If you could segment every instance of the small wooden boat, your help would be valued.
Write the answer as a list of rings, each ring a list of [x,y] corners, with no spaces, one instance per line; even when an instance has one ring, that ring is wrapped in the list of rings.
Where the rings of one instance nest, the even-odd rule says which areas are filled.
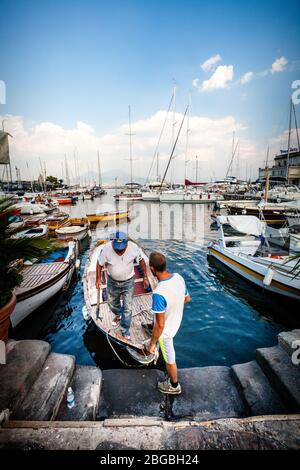
[[[139,265],[135,263],[134,295],[132,315],[132,322],[130,332],[130,340],[124,338],[121,334],[120,330],[113,327],[112,322],[115,316],[111,311],[108,305],[107,298],[107,272],[105,268],[103,269],[101,282],[99,310],[97,308],[97,290],[95,286],[96,276],[96,268],[97,260],[101,251],[105,245],[106,240],[100,240],[97,245],[92,248],[86,266],[83,280],[85,304],[85,314],[86,318],[90,317],[94,322],[96,326],[106,337],[109,344],[114,352],[121,361],[126,361],[128,357],[136,363],[148,364],[156,358],[145,355],[144,344],[151,336],[149,329],[149,324],[153,324],[153,313],[151,312],[152,298],[152,291],[156,285],[156,281],[149,268],[147,255],[143,252],[143,256],[147,266],[149,280],[151,288],[147,292],[144,288],[143,283],[143,274],[140,269]]]
[[[287,252],[272,251],[270,248],[265,249],[261,242],[264,239],[266,223],[253,216],[217,216],[218,234],[217,240],[209,245],[209,251],[210,255],[248,281],[268,291],[300,301],[300,278],[295,276],[292,270],[295,266],[297,261],[289,256]],[[231,226],[237,233],[230,236],[225,235],[224,228],[227,225]]]
[[[60,291],[64,286],[67,287],[71,279],[74,270],[78,252],[78,242],[72,240],[68,245],[67,253],[63,260],[46,263],[42,262],[26,265],[24,262],[21,272],[23,278],[20,286],[15,289],[15,293],[17,298],[17,304],[10,318],[12,327],[15,327],[23,320],[35,310]]]
[[[30,227],[42,224],[44,224],[46,220],[46,214],[44,213],[40,214],[28,216],[25,216],[23,217],[24,223],[26,227]]]
[[[52,215],[48,217],[45,219],[45,223],[48,225],[49,231],[53,232],[54,231],[59,228],[66,222],[69,217],[69,215],[63,212],[57,212]]]
[[[48,234],[48,226],[46,225],[42,225],[41,223],[41,225],[30,227],[25,230],[23,230],[13,235],[12,238],[45,238]]]
[[[58,238],[63,240],[72,239],[82,240],[88,235],[89,225],[89,220],[85,217],[81,218],[71,218],[66,221],[61,227],[55,230],[56,235]]]
[[[125,211],[109,211],[100,213],[86,214],[87,219],[92,223],[104,222],[109,221],[113,221],[123,219],[128,219],[129,217],[129,211],[123,210]]]

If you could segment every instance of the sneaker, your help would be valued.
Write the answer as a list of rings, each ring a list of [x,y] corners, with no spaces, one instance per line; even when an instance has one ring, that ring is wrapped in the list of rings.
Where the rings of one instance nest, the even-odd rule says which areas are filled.
[[[121,318],[121,316],[115,316],[114,320],[112,321],[112,325],[114,328],[118,328],[120,324]]]
[[[122,337],[128,340],[132,339],[131,338],[130,334],[128,333],[130,332],[128,332],[122,328],[121,329],[121,333]]]
[[[171,385],[171,383],[170,379],[165,380],[167,381],[158,382],[158,388],[161,393],[177,395],[177,394],[181,394],[181,387],[179,383],[178,384],[176,388]]]

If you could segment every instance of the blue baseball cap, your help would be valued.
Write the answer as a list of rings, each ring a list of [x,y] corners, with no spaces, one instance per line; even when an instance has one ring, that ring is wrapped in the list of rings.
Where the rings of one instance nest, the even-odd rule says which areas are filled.
[[[127,246],[128,241],[128,237],[126,233],[121,231],[117,231],[111,238],[113,241],[113,248],[116,250],[122,250],[126,248]]]

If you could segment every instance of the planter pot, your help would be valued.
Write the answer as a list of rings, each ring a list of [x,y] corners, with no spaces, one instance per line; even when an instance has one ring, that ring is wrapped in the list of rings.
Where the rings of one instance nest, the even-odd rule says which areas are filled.
[[[0,309],[0,340],[6,341],[8,338],[8,333],[10,321],[10,316],[14,309],[16,305],[16,298],[15,294],[12,294],[12,296],[8,303],[1,308]]]

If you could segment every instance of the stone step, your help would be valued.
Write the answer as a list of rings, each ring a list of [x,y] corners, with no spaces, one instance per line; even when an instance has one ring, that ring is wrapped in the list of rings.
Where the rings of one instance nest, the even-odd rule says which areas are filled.
[[[281,332],[278,336],[278,344],[286,351],[289,356],[293,355],[298,348],[299,351],[300,345],[300,329],[296,329],[298,330],[294,330],[285,332]],[[300,353],[298,356],[300,360]]]
[[[47,342],[36,340],[22,340],[10,345],[7,352],[6,365],[0,365],[0,411],[7,408],[13,412],[17,410],[28,393],[40,372],[50,351],[50,346]]]
[[[291,359],[287,353],[279,346],[259,349],[256,352],[257,361],[263,370],[270,382],[272,386],[277,392],[288,407],[296,413],[300,411],[300,367],[293,364]]]
[[[242,400],[233,382],[229,367],[215,367],[184,369],[179,369],[179,379],[182,389],[182,394],[175,396],[165,395],[159,392],[156,387],[157,381],[165,378],[163,372],[155,370],[109,370],[103,371],[103,377],[102,390],[99,407],[99,419],[134,416],[153,416],[165,418],[183,419],[187,417],[198,420],[203,420],[227,417],[240,417],[245,415],[245,408]]]
[[[70,386],[72,387],[75,397],[75,402],[76,404],[73,408],[69,409],[66,402],[66,393],[65,395],[58,414],[55,420],[62,421],[95,421],[97,413],[101,391],[102,373],[99,368],[91,366],[76,366],[75,371]]]
[[[19,409],[13,414],[12,419],[17,420],[46,421],[55,419],[73,374],[75,366],[75,358],[74,356],[51,353],[47,359],[43,368]]]
[[[272,388],[267,378],[255,360],[247,363],[235,365],[232,368],[232,375],[237,386],[243,398],[248,409],[248,414],[252,416],[279,414],[283,414],[288,412],[288,410],[281,400],[277,393]]]

